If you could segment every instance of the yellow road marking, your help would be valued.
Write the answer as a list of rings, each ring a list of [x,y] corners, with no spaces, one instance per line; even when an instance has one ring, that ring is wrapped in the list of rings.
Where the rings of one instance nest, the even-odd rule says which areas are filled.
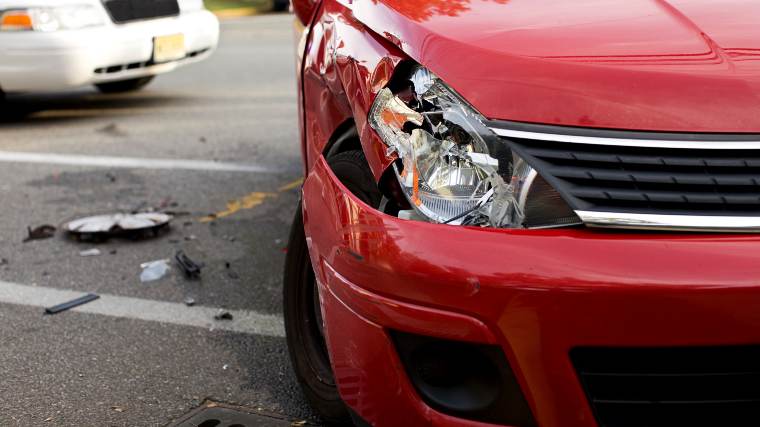
[[[257,15],[261,13],[258,9],[251,7],[244,7],[240,8],[231,8],[212,11],[219,19],[225,19]]]
[[[227,209],[205,217],[200,218],[198,222],[207,223],[215,220],[215,219],[227,217],[234,214],[243,209],[251,209],[262,204],[266,199],[270,198],[277,197],[276,193],[253,192],[239,199],[233,200],[227,203]]]
[[[291,190],[300,187],[303,183],[304,182],[303,178],[300,178],[290,183],[286,184],[282,186],[278,189],[279,192],[283,192]]]
[[[208,223],[220,218],[228,217],[242,210],[252,209],[264,203],[267,199],[278,198],[278,193],[264,192],[253,192],[241,198],[234,200],[228,202],[225,210],[197,219],[202,223]],[[278,188],[279,193],[285,192],[300,187],[303,183],[303,177],[282,186]]]

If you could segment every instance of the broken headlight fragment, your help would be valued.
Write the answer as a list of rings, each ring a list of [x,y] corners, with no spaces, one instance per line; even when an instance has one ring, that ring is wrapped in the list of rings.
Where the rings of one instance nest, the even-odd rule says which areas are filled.
[[[534,169],[517,155],[483,123],[484,119],[478,112],[431,72],[420,66],[405,67],[401,64],[390,83],[378,93],[369,115],[369,123],[388,147],[388,154],[396,153],[399,159],[393,166],[395,173],[407,199],[416,212],[432,222],[506,228],[567,226],[581,223],[576,216],[549,185],[533,186],[540,181]],[[547,193],[533,198],[535,190]]]

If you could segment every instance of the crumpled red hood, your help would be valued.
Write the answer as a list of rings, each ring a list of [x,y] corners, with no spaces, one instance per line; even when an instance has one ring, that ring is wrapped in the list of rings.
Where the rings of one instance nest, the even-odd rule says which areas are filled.
[[[661,131],[700,132],[760,132],[760,1],[756,0],[458,0],[341,0],[354,10],[354,15],[369,28],[396,44],[412,58],[431,69],[489,118],[561,125]]]

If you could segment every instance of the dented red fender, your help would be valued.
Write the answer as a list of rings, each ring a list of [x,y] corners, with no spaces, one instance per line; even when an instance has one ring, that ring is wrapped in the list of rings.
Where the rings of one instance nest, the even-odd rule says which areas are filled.
[[[311,168],[339,129],[347,122],[358,130],[368,162],[377,179],[395,158],[386,156],[386,147],[367,123],[368,112],[376,94],[389,80],[396,64],[406,57],[398,48],[374,34],[351,16],[351,12],[338,2],[326,0],[320,9],[307,46],[304,58],[303,83],[304,132],[306,151],[305,158],[307,169]]]

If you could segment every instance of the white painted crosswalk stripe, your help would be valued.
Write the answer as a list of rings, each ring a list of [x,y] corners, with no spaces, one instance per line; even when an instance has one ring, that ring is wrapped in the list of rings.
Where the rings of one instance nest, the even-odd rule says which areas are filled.
[[[282,317],[246,310],[228,310],[233,316],[233,320],[214,320],[214,315],[218,312],[217,308],[199,306],[189,307],[184,304],[135,298],[105,294],[101,294],[99,299],[70,310],[77,312],[195,327],[207,328],[274,337],[285,337]],[[47,307],[56,305],[83,296],[85,292],[26,285],[0,281],[0,303],[4,303],[37,307]]]
[[[98,156],[67,154],[22,152],[0,151],[0,162],[13,163],[24,163],[95,167],[139,169],[170,170],[180,170],[228,172],[274,173],[278,171],[260,165],[252,164],[219,162],[203,160],[171,159],[142,158],[107,156]]]

